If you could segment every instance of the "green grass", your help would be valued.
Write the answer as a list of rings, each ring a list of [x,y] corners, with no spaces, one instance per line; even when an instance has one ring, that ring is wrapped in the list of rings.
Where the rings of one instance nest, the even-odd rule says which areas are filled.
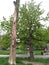
[[[17,65],[33,65],[31,63],[25,64],[21,61],[23,60],[24,62],[26,60],[30,62],[39,62],[44,64],[45,65],[49,65],[49,58],[45,59],[39,59],[39,58],[32,60],[29,58],[17,58],[16,61]],[[8,58],[0,58],[0,65],[11,65],[9,64],[8,63]]]
[[[33,62],[40,62],[44,64],[45,65],[49,65],[49,58],[45,59],[43,59],[37,58],[39,59],[34,59]]]
[[[25,60],[31,62],[39,62],[44,64],[45,65],[49,65],[49,58],[45,59],[39,58],[32,60],[29,58],[23,58],[25,59],[21,58],[21,60]]]
[[[8,62],[8,58],[0,58],[0,65],[10,65]],[[17,58],[17,62],[16,60],[17,65],[33,65],[31,64],[25,64],[23,63],[21,58]]]
[[[18,54],[22,54],[27,53],[29,52],[26,50],[24,50],[16,49],[16,53]]]
[[[10,65],[8,62],[8,58],[0,58],[0,65]],[[22,63],[20,59],[16,59],[18,60],[16,61],[17,65],[25,65],[27,64]]]
[[[0,58],[0,65],[10,65],[8,63],[8,59],[6,58]]]
[[[34,54],[37,55],[41,55],[41,52],[43,52],[43,50],[34,50]]]
[[[16,49],[16,54],[24,54],[28,52],[25,50]],[[0,50],[0,54],[4,54],[5,55],[10,53],[10,51],[8,50]]]
[[[39,58],[35,58],[37,59],[31,60],[30,58],[26,58],[23,60],[26,60],[30,62],[39,62],[44,64],[45,65],[49,65],[49,58],[45,59]]]
[[[27,54],[28,52],[29,51],[25,50],[16,49],[16,54]],[[4,54],[5,55],[10,53],[10,51],[8,50],[0,50],[0,54]],[[43,50],[34,50],[34,54],[37,55],[41,55],[41,52],[43,52]]]
[[[10,53],[9,52],[8,50],[0,50],[0,55],[3,54],[5,55]]]

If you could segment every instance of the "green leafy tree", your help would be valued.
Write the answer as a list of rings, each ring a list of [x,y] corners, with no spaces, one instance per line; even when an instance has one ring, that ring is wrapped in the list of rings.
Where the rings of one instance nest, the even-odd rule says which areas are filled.
[[[45,36],[45,40],[48,44],[49,42],[49,27],[46,28]]]
[[[43,26],[44,25],[41,25],[40,21],[44,20],[44,21],[48,19],[45,17],[46,18],[42,17],[42,15],[44,12],[44,11],[40,9],[40,2],[37,6],[33,0],[31,0],[31,2],[26,4],[25,2],[25,6],[24,4],[20,9],[20,18],[18,24],[18,37],[20,38],[20,42],[26,44],[28,45],[26,46],[29,46],[30,57],[33,59],[34,58],[33,51],[34,43],[35,45],[37,44],[33,42],[37,41],[39,41],[42,40],[40,41],[44,40],[43,36],[44,36],[43,32],[45,32],[41,30]],[[36,32],[36,33],[35,34],[35,32]],[[41,37],[40,38],[40,36],[41,36]],[[40,42],[38,42],[38,43],[39,43]]]
[[[10,20],[6,20],[6,18],[4,16],[3,19],[1,22],[1,29],[4,30],[2,31],[6,33],[4,34],[0,37],[0,43],[2,43],[2,48],[6,48],[7,49],[10,45],[11,41],[10,43],[11,37],[11,33],[12,23],[13,17],[12,16],[8,19]]]
[[[3,19],[1,22],[1,29],[7,33],[10,34],[11,32],[12,25],[13,17],[11,15],[8,21],[4,16]]]
[[[25,3],[25,6],[24,4],[21,8],[20,6],[20,10],[19,13],[20,11],[19,16],[19,21],[16,23],[18,24],[17,27],[17,35],[20,40],[21,46],[23,43],[23,46],[26,46],[26,44],[29,48],[30,56],[33,60],[34,57],[33,52],[33,47],[36,46],[38,47],[41,46],[42,43],[43,47],[46,43],[45,44],[46,38],[46,32],[44,31],[46,31],[43,27],[43,25],[39,22],[43,20],[45,20],[43,21],[48,20],[49,16],[49,14],[46,15],[48,16],[44,17],[46,18],[42,17],[42,15],[44,12],[44,11],[40,9],[40,2],[37,6],[34,1],[30,0],[32,1],[28,3]],[[10,18],[10,21],[9,19],[8,23],[6,19],[2,20],[5,22],[1,22],[1,25],[2,29],[6,31],[7,33],[11,33],[11,27],[12,23],[10,22],[12,22],[12,18]],[[8,32],[8,31],[9,31],[10,32]]]
[[[36,46],[42,49],[44,49],[46,46],[46,38],[45,40],[46,35],[45,37],[46,29],[42,28],[38,29],[37,29],[33,36],[34,36],[34,41],[35,39],[37,44],[35,44],[35,46],[38,45]]]
[[[10,42],[11,44],[10,39],[10,35],[8,34],[6,34],[0,37],[0,42],[2,46],[1,48],[6,49],[9,47],[10,47]]]

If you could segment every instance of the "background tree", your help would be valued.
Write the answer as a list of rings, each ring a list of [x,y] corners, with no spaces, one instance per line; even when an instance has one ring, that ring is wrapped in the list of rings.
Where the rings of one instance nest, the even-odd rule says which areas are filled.
[[[37,5],[35,4],[35,2],[31,0],[31,2],[28,3],[25,3],[25,5],[23,5],[22,7],[20,7],[20,11],[19,11],[19,21],[17,22],[18,25],[17,25],[17,35],[20,40],[21,46],[23,44],[25,46],[27,45],[29,47],[30,56],[31,58],[34,58],[34,55],[33,55],[33,48],[35,46],[35,47],[42,47],[43,46],[44,47],[46,46],[46,43],[45,42],[46,42],[47,38],[46,38],[47,35],[46,34],[47,34],[46,29],[43,28],[43,25],[39,22],[43,20],[45,21],[45,20],[48,20],[49,17],[49,14],[47,14],[47,16],[44,18],[44,17],[42,17],[42,14],[44,13],[44,11],[40,9],[40,3]],[[6,31],[8,31],[8,30],[11,31],[11,27],[10,26],[11,26],[11,20],[8,22],[6,20],[0,24],[2,24],[2,29],[5,29]],[[9,25],[9,22],[10,22],[10,25]],[[6,23],[8,23],[6,24]],[[42,46],[41,45],[42,44]],[[18,20],[18,19],[17,19]],[[5,21],[6,21],[6,22]],[[5,22],[5,23],[4,22]],[[4,24],[4,25],[3,25]],[[8,32],[7,32],[8,33]]]
[[[0,42],[2,46],[0,47],[3,49],[8,49],[10,46],[10,42],[11,44],[10,39],[11,41],[10,36],[9,34],[5,34],[1,36],[0,37]]]
[[[13,17],[11,15],[8,21],[4,16],[3,19],[1,22],[1,29],[8,34],[11,34],[12,26]]]
[[[5,31],[5,34],[1,35],[0,39],[0,43],[2,43],[2,48],[7,49],[10,45],[11,41],[10,43],[11,37],[11,33],[12,23],[13,17],[12,16],[8,19],[10,20],[6,20],[6,18],[4,16],[3,19],[1,22],[1,30],[3,30],[3,34]]]
[[[41,36],[41,33],[43,35],[43,33],[41,29],[42,29],[43,26],[42,26],[42,24],[39,22],[43,20],[46,20],[46,17],[44,18],[44,17],[42,17],[42,15],[44,13],[44,11],[40,9],[40,3],[37,6],[33,0],[31,0],[31,2],[28,3],[27,4],[25,3],[25,5],[22,6],[20,9],[20,19],[19,19],[18,26],[19,28],[18,28],[18,36],[20,38],[20,42],[21,42],[28,45],[27,46],[29,46],[30,57],[33,59],[34,58],[34,55],[33,55],[33,47],[34,47],[34,42],[36,40],[36,41],[40,41],[40,40],[42,41],[43,40],[42,38],[43,38],[43,36]],[[36,34],[35,34],[36,31]],[[35,45],[36,45],[36,42]],[[37,31],[38,30],[38,31]],[[39,35],[40,35],[40,36]],[[40,36],[41,36],[41,37]]]

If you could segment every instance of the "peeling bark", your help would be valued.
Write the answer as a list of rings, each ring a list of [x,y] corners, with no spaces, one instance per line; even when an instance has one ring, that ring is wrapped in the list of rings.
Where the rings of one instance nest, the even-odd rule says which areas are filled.
[[[16,65],[16,37],[17,39],[16,34],[16,29],[17,25],[16,27],[17,23],[18,19],[17,21],[18,17],[18,6],[17,8],[19,1],[17,0],[15,2],[14,0],[15,10],[13,16],[13,21],[12,26],[11,39],[10,51],[9,62],[11,65],[13,64]]]

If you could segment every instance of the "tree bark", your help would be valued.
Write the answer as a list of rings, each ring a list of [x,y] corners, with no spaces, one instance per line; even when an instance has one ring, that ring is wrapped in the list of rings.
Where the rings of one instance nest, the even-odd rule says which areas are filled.
[[[33,59],[34,59],[33,48],[32,43],[33,37],[32,39],[33,30],[31,29],[32,27],[32,21],[28,24],[30,24],[29,33],[28,42],[29,48],[30,58]]]
[[[33,48],[32,42],[32,38],[30,37],[29,36],[27,44],[29,48],[29,52],[31,60],[32,59],[34,59]]]
[[[9,59],[9,63],[12,65],[12,64],[16,65],[16,37],[17,39],[16,34],[16,27],[18,19],[18,5],[19,1],[17,0],[16,1],[16,3],[14,0],[15,10],[13,16],[13,22],[12,27],[11,40],[10,52]]]
[[[33,48],[32,41],[32,37],[29,35],[27,42],[28,48],[29,46],[29,50],[30,58],[33,59],[34,59]],[[32,34],[31,33],[31,35],[32,35]]]
[[[11,64],[15,64],[16,65],[16,16],[17,14],[15,10],[14,15],[12,28],[11,38],[11,42],[10,51],[9,63]]]
[[[33,59],[34,59],[33,48],[31,44],[30,43],[29,48],[30,58]]]

